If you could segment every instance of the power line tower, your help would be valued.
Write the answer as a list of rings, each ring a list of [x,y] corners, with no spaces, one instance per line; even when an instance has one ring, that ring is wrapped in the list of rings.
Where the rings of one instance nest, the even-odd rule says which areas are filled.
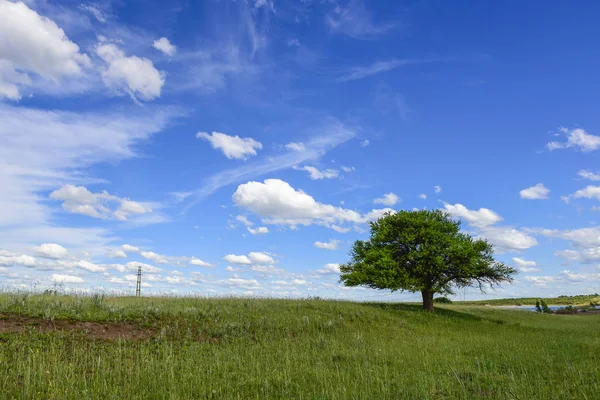
[[[138,267],[137,277],[136,290],[136,297],[140,297],[141,295],[141,284],[142,272],[142,268],[140,264]]]

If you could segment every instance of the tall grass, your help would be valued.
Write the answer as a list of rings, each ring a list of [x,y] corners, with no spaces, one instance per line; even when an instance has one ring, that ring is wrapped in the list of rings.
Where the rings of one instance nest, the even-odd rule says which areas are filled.
[[[6,317],[15,313],[39,318],[113,322],[128,321],[153,330],[153,339],[139,341],[104,341],[92,339],[80,332],[43,332],[33,329],[27,332],[0,334],[0,397],[36,399],[206,399],[508,399],[595,399],[600,391],[600,319],[594,316],[556,316],[480,307],[440,306],[435,314],[424,313],[415,305],[308,300],[165,298],[130,298],[11,295],[0,295],[0,313]]]

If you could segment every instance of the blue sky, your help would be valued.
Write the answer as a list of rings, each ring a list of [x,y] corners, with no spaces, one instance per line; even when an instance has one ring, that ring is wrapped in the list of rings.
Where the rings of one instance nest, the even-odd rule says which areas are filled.
[[[89,2],[37,0],[18,2],[0,0],[0,247],[0,277],[6,286],[32,288],[56,285],[79,290],[133,291],[138,263],[143,263],[145,293],[196,293],[204,295],[319,296],[358,299],[405,300],[419,296],[339,286],[339,264],[346,262],[352,241],[367,238],[368,222],[388,210],[442,208],[463,221],[463,229],[496,245],[498,259],[521,270],[515,282],[487,295],[496,297],[598,293],[600,284],[600,180],[599,57],[596,50],[600,29],[595,20],[599,6],[594,2],[503,3],[422,1],[403,2],[365,1],[111,1]],[[482,298],[473,288],[459,296]]]

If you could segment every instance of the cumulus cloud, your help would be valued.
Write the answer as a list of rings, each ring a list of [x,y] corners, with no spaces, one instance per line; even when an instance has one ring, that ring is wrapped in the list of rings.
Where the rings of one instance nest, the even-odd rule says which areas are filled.
[[[229,159],[246,159],[249,157],[257,155],[257,150],[262,149],[262,144],[259,142],[251,138],[241,138],[238,136],[232,136],[218,132],[212,132],[212,134],[205,132],[198,132],[196,136],[198,138],[208,141],[214,149],[218,149]]]
[[[52,282],[59,283],[83,283],[85,282],[83,278],[71,275],[56,274],[52,274],[51,277]]]
[[[176,51],[177,51],[176,46],[172,45],[169,40],[169,39],[165,37],[161,37],[161,38],[154,41],[153,43],[153,47],[166,55],[171,56],[175,55]]]
[[[286,143],[285,148],[291,151],[302,152],[306,150],[306,146],[301,142],[291,142],[287,144]]]
[[[118,92],[123,92],[128,94],[135,100],[139,99],[147,101],[160,97],[162,87],[165,81],[164,74],[156,69],[151,61],[145,58],[141,58],[136,56],[126,56],[125,53],[114,44],[102,42],[97,45],[96,50],[97,55],[105,62],[106,66],[101,72],[103,80],[107,87]]]
[[[50,194],[50,199],[61,201],[63,209],[70,212],[89,216],[90,217],[104,219],[115,219],[125,221],[132,215],[151,213],[152,209],[149,204],[137,202],[126,198],[120,198],[110,194],[106,191],[98,193],[93,193],[83,186],[77,186],[70,184],[66,184],[61,188],[54,191]]]
[[[539,272],[540,270],[536,267],[537,265],[535,261],[531,261],[525,260],[521,258],[515,257],[511,258],[520,271],[525,272]]]
[[[512,227],[504,226],[495,226],[498,222],[502,221],[502,217],[490,209],[484,208],[477,210],[471,210],[460,204],[452,205],[444,202],[444,210],[454,217],[460,218],[468,222],[471,226],[475,228],[477,237],[485,239],[494,245],[498,251],[502,252],[516,250],[523,250],[534,246],[538,244],[537,240],[533,237]]]
[[[248,257],[249,256],[243,255],[239,255],[229,254],[224,257],[225,261],[231,264],[240,265],[251,265],[252,263]]]
[[[589,185],[583,189],[578,190],[574,193],[570,195],[562,198],[567,201],[572,198],[577,199],[583,198],[600,200],[600,186]]]
[[[463,205],[458,203],[454,205],[446,203],[444,203],[444,210],[453,216],[466,220],[470,224],[477,227],[483,227],[495,224],[498,222],[502,221],[502,217],[490,209],[485,208],[481,208],[478,210],[470,210]]]
[[[576,129],[560,128],[558,135],[562,135],[566,136],[567,141],[555,141],[549,142],[546,146],[549,151],[558,149],[571,148],[584,152],[588,152],[596,150],[600,148],[600,136],[596,136],[588,133],[584,130],[579,128]]]
[[[600,171],[598,172],[594,172],[587,170],[580,170],[579,172],[578,170],[578,175],[583,178],[586,179],[594,181],[600,181]]]
[[[253,226],[254,225],[246,216],[242,215],[238,215],[237,217],[236,215],[236,220],[240,222],[246,226],[247,227]]]
[[[200,259],[196,258],[192,258],[189,262],[189,264],[197,266],[206,267],[212,267],[213,265]]]
[[[427,195],[425,194],[420,194],[419,197],[420,199],[425,200],[427,199]]]
[[[340,264],[334,263],[327,263],[329,264],[325,264],[323,269],[320,269],[316,271],[317,273],[322,274],[339,274],[340,272]]]
[[[435,186],[434,187],[434,191],[437,195],[438,194],[442,192],[442,190],[441,186],[437,185]]]
[[[389,192],[391,193],[384,194],[383,197],[374,199],[373,203],[376,204],[380,204],[388,206],[392,206],[396,204],[400,201],[400,199],[396,194]]]
[[[266,227],[259,227],[255,228],[247,227],[247,230],[253,235],[269,234],[269,229]]]
[[[120,247],[126,252],[132,252],[139,253],[140,251],[140,249],[138,247],[127,244],[125,244]]]
[[[53,243],[45,243],[36,248],[36,252],[39,256],[47,258],[55,259],[59,259],[64,258],[68,255],[67,249],[57,244]]]
[[[45,80],[58,81],[65,77],[70,77],[83,74],[83,69],[90,66],[90,59],[84,54],[80,53],[79,47],[68,38],[63,30],[57,26],[55,22],[45,17],[41,16],[22,2],[12,2],[4,0],[0,0],[0,97],[18,101],[21,97],[21,88],[32,84],[32,77],[40,77]]]
[[[106,255],[111,258],[127,258],[127,254],[122,250],[118,250],[118,249],[116,250],[108,251]]]
[[[252,212],[261,217],[264,223],[271,224],[287,225],[294,227],[301,225],[321,224],[327,226],[346,222],[355,223],[363,223],[375,219],[386,212],[394,212],[390,209],[373,210],[363,216],[355,211],[317,202],[314,198],[302,191],[294,189],[287,182],[277,179],[268,179],[263,182],[254,181],[239,185],[232,197],[235,204]]]
[[[312,180],[331,179],[339,177],[339,172],[334,169],[326,169],[321,171],[315,167],[311,166],[306,166],[302,167],[293,167],[297,170],[302,170],[307,172]]]
[[[271,264],[275,264],[275,260],[267,253],[261,252],[249,252],[248,257],[253,263],[258,264],[265,264],[269,265]]]
[[[150,251],[141,251],[140,254],[141,256],[158,264],[165,264],[169,263],[169,262],[166,256],[158,254],[154,252]]]
[[[324,242],[316,241],[314,244],[315,247],[322,249],[332,250],[336,250],[338,247],[339,241],[337,240],[331,240],[328,242]]]
[[[532,200],[547,199],[550,192],[551,191],[541,183],[537,184],[527,188],[520,191],[520,197],[524,199]]]

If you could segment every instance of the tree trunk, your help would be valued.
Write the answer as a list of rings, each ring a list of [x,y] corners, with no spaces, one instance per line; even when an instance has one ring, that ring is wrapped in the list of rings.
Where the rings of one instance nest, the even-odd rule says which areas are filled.
[[[434,307],[433,298],[434,292],[425,290],[420,293],[422,293],[423,305],[423,309],[428,312],[432,312],[434,311]]]

